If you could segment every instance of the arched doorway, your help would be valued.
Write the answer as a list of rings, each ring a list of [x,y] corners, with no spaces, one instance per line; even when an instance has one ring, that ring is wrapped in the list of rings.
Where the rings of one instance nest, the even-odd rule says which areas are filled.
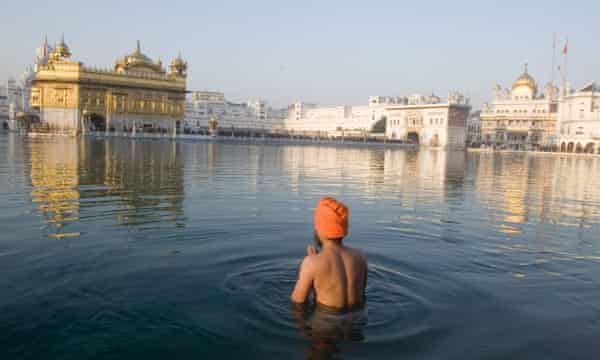
[[[416,132],[409,132],[407,135],[407,142],[410,144],[419,144],[419,134]]]
[[[562,142],[560,148],[560,152],[566,152],[566,143],[564,142]]]
[[[105,131],[106,129],[106,120],[104,116],[102,115],[94,113],[90,115],[89,120],[89,124],[90,130],[95,131]]]
[[[583,145],[582,147],[581,143],[578,142],[576,146],[575,151],[577,153],[582,153],[583,151]]]
[[[434,147],[438,147],[439,145],[439,136],[440,135],[436,134],[430,139],[430,146]]]
[[[567,152],[572,153],[574,150],[574,144],[575,143],[572,142],[568,143],[567,148]]]
[[[589,153],[593,154],[594,152],[594,148],[595,144],[593,143],[587,143],[584,150],[586,152],[584,153]]]

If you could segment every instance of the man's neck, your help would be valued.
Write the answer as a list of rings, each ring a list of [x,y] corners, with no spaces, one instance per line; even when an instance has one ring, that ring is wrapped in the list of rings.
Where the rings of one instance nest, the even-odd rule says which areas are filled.
[[[322,240],[322,248],[323,250],[328,249],[338,249],[343,247],[343,244],[341,240]]]

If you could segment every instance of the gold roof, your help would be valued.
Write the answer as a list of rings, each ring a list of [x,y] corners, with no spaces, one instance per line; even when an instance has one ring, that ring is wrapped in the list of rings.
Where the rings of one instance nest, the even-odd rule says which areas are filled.
[[[137,42],[137,46],[134,52],[118,60],[115,65],[115,70],[120,71],[128,70],[145,71],[151,70],[149,71],[160,73],[164,73],[164,70],[162,68],[162,64],[160,61],[154,62],[147,56],[142,53],[139,40]]]
[[[527,64],[525,64],[524,71],[524,72],[514,83],[512,87],[513,90],[519,87],[524,87],[522,86],[528,87],[533,91],[537,91],[537,86],[536,82],[533,77],[531,77],[528,73]]]

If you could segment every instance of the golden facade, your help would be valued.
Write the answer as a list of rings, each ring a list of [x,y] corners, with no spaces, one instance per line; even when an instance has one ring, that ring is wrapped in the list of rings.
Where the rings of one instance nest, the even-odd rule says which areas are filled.
[[[46,64],[41,65],[36,73],[31,92],[31,105],[40,111],[41,124],[48,129],[86,131],[136,131],[136,129],[150,131],[176,131],[183,119],[186,88],[187,63],[179,56],[171,62],[168,73],[164,68],[161,61],[154,61],[142,53],[139,44],[133,53],[117,60],[113,69],[104,70],[87,67],[83,63],[71,60],[71,53],[67,45],[62,40],[50,55]]]

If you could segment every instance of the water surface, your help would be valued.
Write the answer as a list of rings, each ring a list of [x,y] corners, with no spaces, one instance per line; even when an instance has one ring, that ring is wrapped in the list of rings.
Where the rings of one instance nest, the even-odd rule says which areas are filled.
[[[438,359],[594,359],[600,348],[600,159],[556,155],[494,154],[345,146],[237,144],[114,139],[30,138],[4,134],[0,136],[0,359],[62,359],[267,358],[303,359],[308,357]],[[293,309],[288,300],[299,263],[312,236],[312,210],[319,198],[328,195],[344,200],[351,210],[349,245],[364,248],[370,260],[366,310],[352,317],[333,319],[309,309]]]

